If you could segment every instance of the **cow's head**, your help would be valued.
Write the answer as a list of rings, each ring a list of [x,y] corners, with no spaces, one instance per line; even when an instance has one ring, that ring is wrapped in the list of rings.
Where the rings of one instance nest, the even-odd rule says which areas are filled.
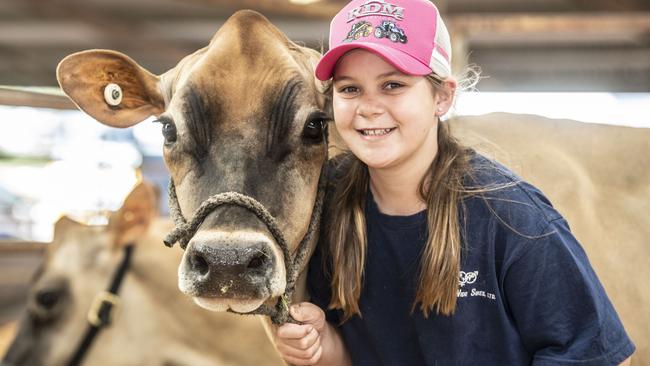
[[[99,304],[100,294],[107,290],[124,256],[122,248],[142,237],[157,214],[157,198],[152,186],[141,183],[131,193],[120,210],[112,215],[108,226],[88,226],[63,216],[56,224],[53,243],[48,245],[43,262],[37,271],[30,286],[26,311],[20,321],[17,335],[8,351],[2,364],[21,366],[34,365],[66,365],[71,361],[89,327],[87,317],[92,303]],[[143,288],[133,282],[127,285],[123,284],[119,295],[131,302],[126,308],[115,305],[120,315],[107,331],[111,335],[102,339],[102,347],[94,347],[86,359],[87,364],[129,364],[142,362],[145,351],[137,352],[126,350],[132,342],[132,321],[140,321],[139,327],[145,328],[148,324],[140,306],[147,308]],[[133,271],[129,268],[130,279],[134,278]]]
[[[154,114],[162,125],[165,161],[170,171],[182,213],[188,220],[206,199],[216,194],[231,191],[242,193],[257,200],[276,218],[288,244],[289,251],[293,252],[307,230],[316,195],[321,167],[327,158],[326,101],[319,91],[320,85],[313,76],[313,66],[320,56],[318,52],[295,45],[264,17],[252,11],[241,11],[232,16],[215,35],[208,46],[185,58],[174,68],[159,76],[152,75],[126,56],[115,52],[95,50],[71,55],[62,61],[58,69],[58,78],[63,89],[79,107],[101,122],[114,127],[129,127]],[[179,269],[179,288],[204,307],[215,310],[252,311],[265,302],[282,295],[285,289],[285,258],[266,226],[251,212],[236,206],[221,206],[207,217],[189,243]],[[108,84],[117,84],[121,90],[111,90]]]

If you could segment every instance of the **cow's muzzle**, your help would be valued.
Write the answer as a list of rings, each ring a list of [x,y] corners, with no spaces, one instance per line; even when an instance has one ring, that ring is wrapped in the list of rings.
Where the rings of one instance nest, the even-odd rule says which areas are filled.
[[[251,303],[230,306],[227,310],[239,313],[268,315],[275,324],[282,324],[288,321],[295,322],[288,314],[288,308],[300,270],[305,266],[314,236],[319,227],[327,181],[327,160],[325,160],[320,173],[316,198],[308,228],[306,233],[292,256],[284,236],[280,230],[276,220],[261,203],[253,198],[237,192],[227,192],[214,195],[205,200],[196,211],[192,219],[188,222],[183,216],[179,205],[173,180],[170,180],[169,191],[169,199],[170,213],[175,223],[176,227],[164,240],[165,245],[172,247],[177,241],[185,250],[207,216],[220,206],[225,205],[232,205],[244,208],[253,213],[265,225],[275,241],[276,246],[270,246],[281,252],[286,275],[283,293],[273,307],[269,307],[260,302],[258,308],[250,309]],[[203,251],[201,255],[184,261],[183,265],[187,264],[192,267],[191,272],[199,278],[202,272],[209,277],[209,272],[215,273],[216,267],[215,260],[208,260],[208,257],[218,257],[222,255],[220,247],[219,252],[216,256],[207,255]],[[257,266],[260,258],[252,255],[243,255],[243,259],[234,261],[240,264],[228,265],[228,270],[237,271],[245,276],[250,275],[256,271],[246,270],[242,271],[242,266]],[[196,301],[203,306],[209,308],[221,309],[222,305],[214,307],[204,303],[205,298],[195,297]],[[269,260],[266,264],[262,263],[259,272],[263,272],[272,266]],[[253,247],[258,246],[263,251],[268,251],[268,247],[261,247],[259,243],[250,243]],[[274,286],[267,286],[271,293],[271,297],[275,297]],[[237,300],[233,295],[234,291],[230,295],[229,300]],[[271,275],[267,280],[278,277]],[[213,291],[216,285],[210,285]],[[200,247],[206,244],[195,244]],[[254,283],[258,280],[251,280],[250,283]],[[248,286],[244,282],[240,286]],[[225,282],[222,286],[228,286]]]
[[[268,236],[255,232],[225,232],[208,230],[199,232],[192,238],[187,247],[179,271],[179,287],[185,294],[198,298],[199,304],[211,310],[224,311],[231,309],[237,312],[248,312],[256,309],[269,298],[282,296],[286,285],[286,274],[282,254]]]

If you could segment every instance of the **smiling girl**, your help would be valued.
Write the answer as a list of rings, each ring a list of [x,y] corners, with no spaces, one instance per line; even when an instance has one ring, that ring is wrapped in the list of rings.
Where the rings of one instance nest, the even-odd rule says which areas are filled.
[[[616,365],[626,362],[635,349],[585,255],[563,218],[541,192],[500,165],[459,144],[449,133],[449,126],[439,120],[451,108],[457,84],[450,72],[451,53],[448,33],[436,7],[426,0],[355,0],[335,15],[330,28],[330,50],[316,67],[316,78],[332,81],[331,93],[336,128],[351,152],[335,159],[319,248],[311,260],[308,281],[313,300],[293,306],[290,314],[303,324],[286,324],[277,330],[276,344],[286,361],[302,365]],[[372,24],[372,31],[354,32],[359,21]]]

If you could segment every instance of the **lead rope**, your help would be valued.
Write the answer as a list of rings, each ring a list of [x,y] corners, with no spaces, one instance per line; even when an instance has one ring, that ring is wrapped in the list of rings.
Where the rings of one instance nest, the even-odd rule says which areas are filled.
[[[216,194],[205,200],[196,211],[191,221],[187,222],[182,213],[177,199],[175,186],[171,178],[168,189],[170,214],[175,223],[175,228],[164,238],[164,244],[170,248],[178,241],[182,249],[186,249],[187,245],[207,216],[220,206],[228,204],[245,208],[253,213],[264,223],[282,251],[286,270],[286,284],[285,291],[273,308],[263,304],[257,309],[250,312],[237,314],[257,314],[269,316],[274,324],[280,325],[287,322],[296,323],[298,322],[289,315],[289,307],[299,272],[305,263],[310,242],[319,224],[322,211],[327,175],[325,171],[327,166],[326,161],[322,167],[318,185],[316,198],[307,232],[297,247],[296,254],[292,260],[286,240],[278,226],[277,221],[260,202],[249,196],[236,192],[228,192]]]

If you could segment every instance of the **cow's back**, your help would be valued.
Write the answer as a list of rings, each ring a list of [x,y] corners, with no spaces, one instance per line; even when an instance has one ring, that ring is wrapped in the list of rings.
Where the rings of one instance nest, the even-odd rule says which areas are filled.
[[[647,310],[650,303],[650,290],[646,284],[650,271],[647,263],[650,253],[648,242],[650,235],[650,129],[590,124],[567,120],[553,120],[537,116],[495,113],[482,116],[453,118],[450,122],[453,133],[465,143],[505,164],[526,180],[540,188],[567,219],[573,232],[585,249],[591,262],[622,319],[629,334],[637,346],[633,365],[650,364],[650,348],[646,343],[650,336],[650,317]]]

